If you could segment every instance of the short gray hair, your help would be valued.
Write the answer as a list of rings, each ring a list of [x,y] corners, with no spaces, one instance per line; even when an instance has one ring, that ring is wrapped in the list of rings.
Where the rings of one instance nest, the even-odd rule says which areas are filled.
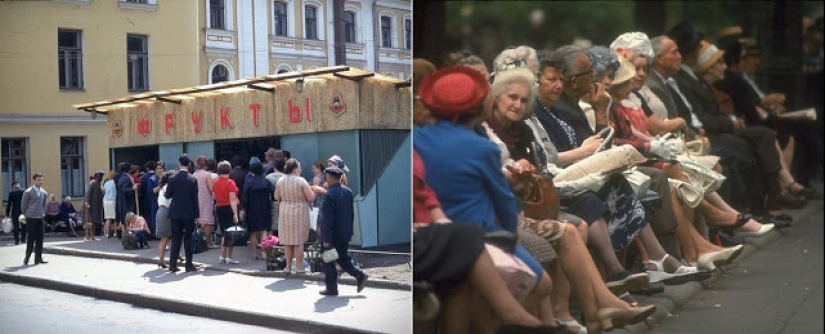
[[[524,84],[530,90],[527,99],[526,111],[522,119],[526,119],[533,115],[533,104],[536,98],[537,93],[536,84],[535,86],[536,79],[535,75],[526,67],[519,67],[517,68],[508,70],[500,71],[494,76],[494,80],[491,86],[491,93],[493,97],[497,97],[505,93],[506,88],[511,84],[516,83]]]
[[[576,62],[580,55],[583,54],[587,55],[584,49],[576,45],[567,45],[560,47],[556,51],[562,56],[564,67],[564,74],[566,82],[574,75],[577,70]]]
[[[651,45],[653,49],[654,54],[654,58],[660,55],[665,52],[664,41],[665,39],[669,39],[670,38],[664,35],[661,35],[650,39]]]

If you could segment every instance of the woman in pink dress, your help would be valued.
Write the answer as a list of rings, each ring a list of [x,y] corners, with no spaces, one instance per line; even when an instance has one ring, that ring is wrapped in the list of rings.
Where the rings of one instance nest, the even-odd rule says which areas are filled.
[[[306,269],[303,265],[303,246],[309,236],[309,216],[310,204],[315,200],[315,195],[310,189],[308,182],[300,176],[301,167],[299,162],[294,159],[289,159],[284,168],[285,175],[279,180],[275,190],[275,198],[279,204],[279,227],[278,232],[281,245],[285,246],[286,265],[285,270],[289,269],[292,273],[299,272],[303,273]],[[292,261],[293,255],[296,259],[296,265]]]
[[[206,169],[208,159],[204,155],[200,155],[196,159],[197,170],[193,173],[193,177],[197,180],[198,188],[198,199],[200,222],[202,226],[204,234],[206,237],[208,248],[218,248],[219,246],[213,244],[212,240],[212,236],[215,226],[215,218],[213,213],[215,206],[213,194],[213,180],[210,172]]]

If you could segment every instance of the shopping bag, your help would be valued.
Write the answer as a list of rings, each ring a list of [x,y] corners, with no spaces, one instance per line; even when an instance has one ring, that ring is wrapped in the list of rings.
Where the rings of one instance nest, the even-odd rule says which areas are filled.
[[[240,226],[236,225],[229,228],[224,232],[223,245],[228,247],[243,246],[247,245],[248,238],[246,230]]]
[[[191,240],[191,244],[192,254],[196,254],[204,252],[207,250],[207,244],[204,232],[201,228],[197,228],[192,234]]]

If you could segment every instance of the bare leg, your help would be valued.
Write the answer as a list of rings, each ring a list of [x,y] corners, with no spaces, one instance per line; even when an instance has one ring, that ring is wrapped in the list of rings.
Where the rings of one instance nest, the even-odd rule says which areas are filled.
[[[697,208],[704,217],[706,222],[712,225],[719,226],[730,226],[735,223],[740,213],[731,207],[715,191],[705,194],[705,198]],[[759,231],[762,225],[751,218],[747,223],[738,229],[739,231],[752,232]]]
[[[783,151],[779,145],[777,140],[775,141],[775,145],[780,157],[780,163],[782,168],[779,173],[780,186],[784,189],[795,184],[796,182],[789,170],[790,163],[787,161],[792,161],[793,151],[793,142],[789,142],[790,151],[790,155],[791,159],[787,159],[787,152]],[[803,185],[796,184],[796,188],[791,190],[797,192],[803,189]],[[791,140],[793,139],[791,136]]]
[[[658,260],[664,258],[667,253],[666,252],[661,245],[649,225],[646,225],[639,234],[638,239],[643,245],[643,247],[650,258]],[[681,263],[672,256],[669,256],[663,264],[665,268],[658,268],[666,272],[671,273],[675,272],[678,268],[682,266]]]
[[[215,225],[210,225],[204,224],[203,226],[204,234],[206,237],[207,244],[208,248],[213,246],[212,236],[212,232],[213,234]]]
[[[294,245],[294,250],[296,258],[297,266],[299,272],[303,272],[305,269],[303,260],[304,256],[303,245],[296,245],[295,247]]]
[[[551,274],[554,285],[550,298],[553,300],[552,307],[553,305],[553,312],[556,318],[561,321],[573,321],[577,320],[571,315],[569,308],[569,304],[571,288],[570,283],[565,275],[562,271],[560,265],[556,264],[551,269],[552,274]]]
[[[166,264],[165,259],[165,250],[170,238],[168,237],[161,237],[160,241],[158,246],[159,258],[158,262],[165,264]]]

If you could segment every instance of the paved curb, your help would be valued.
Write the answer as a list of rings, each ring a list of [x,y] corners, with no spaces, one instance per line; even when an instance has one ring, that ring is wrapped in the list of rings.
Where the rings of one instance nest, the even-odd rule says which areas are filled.
[[[46,289],[59,291],[130,304],[141,307],[188,315],[257,326],[300,333],[378,333],[363,330],[317,322],[309,320],[242,310],[161,297],[126,291],[121,291],[113,289],[101,289],[85,285],[22,275],[0,271],[0,281]]]
[[[154,259],[131,254],[111,253],[63,248],[65,247],[44,246],[43,253],[62,255],[126,261],[152,264],[157,261]],[[232,268],[217,267],[212,265],[194,262],[206,270],[228,272],[259,277],[277,277],[290,279],[284,271],[257,271]],[[369,278],[366,283],[367,287],[390,289],[412,291],[411,283],[373,278]],[[347,276],[340,276],[338,284],[356,286],[357,282],[354,278]],[[301,275],[300,279],[305,280],[323,282],[324,278],[323,275]]]

